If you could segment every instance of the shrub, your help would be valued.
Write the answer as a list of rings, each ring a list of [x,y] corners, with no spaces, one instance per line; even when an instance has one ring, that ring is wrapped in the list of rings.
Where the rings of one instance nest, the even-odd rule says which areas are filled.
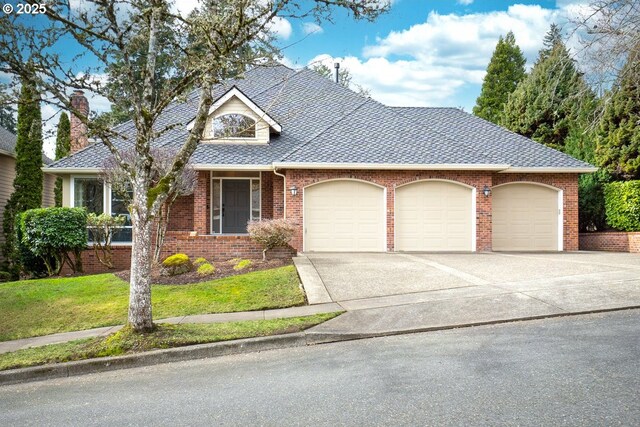
[[[607,222],[610,226],[623,231],[640,231],[640,180],[635,181],[615,182],[607,184],[604,189],[606,216]]]
[[[215,273],[216,269],[213,265],[207,262],[205,262],[200,265],[197,270],[198,275],[203,276],[211,275],[211,274]]]
[[[12,276],[11,273],[4,271],[0,271],[0,283],[5,282],[12,280]]]
[[[173,276],[186,273],[193,270],[193,265],[189,257],[185,254],[176,254],[166,258],[162,263],[164,267],[167,274]]]
[[[240,260],[234,265],[233,269],[237,271],[245,269],[249,267],[253,264],[251,260],[246,259],[244,260]]]
[[[86,222],[87,218],[86,210],[82,208],[44,208],[27,210],[19,216],[19,232],[20,244],[27,248],[34,255],[41,258],[45,264],[49,275],[58,274],[66,261],[73,271],[81,271],[80,254],[87,244]],[[75,255],[75,262],[71,260],[70,251]]]
[[[289,242],[292,238],[295,232],[295,225],[289,221],[284,219],[274,219],[270,220],[252,221],[248,224],[247,229],[251,239],[260,244],[263,248],[263,259],[266,259],[266,254],[267,250],[279,247],[287,246]]]
[[[203,257],[199,257],[192,263],[196,266],[200,266],[207,263],[209,262]]]
[[[122,215],[115,216],[105,213],[98,215],[91,213],[87,217],[87,225],[96,257],[100,263],[111,269],[114,268],[112,252],[112,240],[121,230],[126,221],[126,217]]]
[[[592,174],[584,174],[579,177],[579,227],[581,231],[591,231],[602,230],[606,228],[606,221],[604,191],[604,186],[611,181],[611,177],[609,173],[602,169]]]

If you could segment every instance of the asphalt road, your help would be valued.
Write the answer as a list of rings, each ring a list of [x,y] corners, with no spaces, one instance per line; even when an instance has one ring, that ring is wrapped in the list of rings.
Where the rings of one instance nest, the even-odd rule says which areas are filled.
[[[374,339],[178,363],[43,382],[0,387],[0,425],[291,425],[555,425],[640,425],[640,310],[552,319]]]

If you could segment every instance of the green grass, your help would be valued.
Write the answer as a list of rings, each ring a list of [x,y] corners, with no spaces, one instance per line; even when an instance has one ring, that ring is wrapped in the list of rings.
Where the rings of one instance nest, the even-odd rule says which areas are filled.
[[[127,320],[129,285],[112,274],[102,274],[70,278],[52,278],[4,283],[0,283],[0,341],[4,341],[43,335],[122,324]],[[254,272],[190,285],[152,285],[152,298],[154,319],[186,315],[259,310],[288,307],[304,304],[304,295],[299,288],[295,267],[288,266],[279,268]]]
[[[210,324],[181,324],[177,325],[161,324],[151,333],[137,334],[127,327],[107,337],[88,339],[21,350],[15,352],[0,354],[0,370],[17,368],[109,356],[116,356],[141,352],[145,351],[244,338],[255,337],[298,332],[333,318],[341,313],[330,313],[295,318]]]

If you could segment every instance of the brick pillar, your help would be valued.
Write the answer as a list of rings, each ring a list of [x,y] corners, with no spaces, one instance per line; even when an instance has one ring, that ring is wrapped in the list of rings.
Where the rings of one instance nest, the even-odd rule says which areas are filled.
[[[205,171],[199,171],[197,182],[193,197],[193,208],[194,210],[193,214],[194,230],[199,234],[207,234],[207,224],[208,220],[207,215],[207,191],[209,174]]]
[[[75,113],[71,112],[70,119],[70,152],[74,153],[84,148],[89,144],[88,140],[87,127]],[[84,92],[80,90],[76,90],[71,96],[71,106],[78,112],[80,116],[86,119],[90,112],[88,100],[84,95]]]
[[[274,174],[272,182],[273,184],[272,188],[273,190],[273,218],[276,219],[283,218],[284,214],[284,199],[283,188],[284,182],[282,177]]]
[[[484,195],[484,187],[487,186],[491,190],[493,183],[491,174],[486,174],[481,174],[478,178],[476,188],[476,251],[480,252],[485,251],[492,251],[492,194],[488,197]]]

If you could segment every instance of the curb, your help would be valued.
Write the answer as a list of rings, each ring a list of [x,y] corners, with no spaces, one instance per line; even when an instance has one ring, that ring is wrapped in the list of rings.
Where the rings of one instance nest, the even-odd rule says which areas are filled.
[[[372,333],[356,333],[348,334],[304,332],[219,342],[158,350],[123,356],[101,358],[0,371],[0,386],[21,383],[69,377],[116,370],[149,366],[166,363],[264,351],[271,350],[315,345],[380,337],[472,327],[541,319],[639,309],[640,305],[624,307],[600,309],[523,317],[471,323],[427,327]]]

